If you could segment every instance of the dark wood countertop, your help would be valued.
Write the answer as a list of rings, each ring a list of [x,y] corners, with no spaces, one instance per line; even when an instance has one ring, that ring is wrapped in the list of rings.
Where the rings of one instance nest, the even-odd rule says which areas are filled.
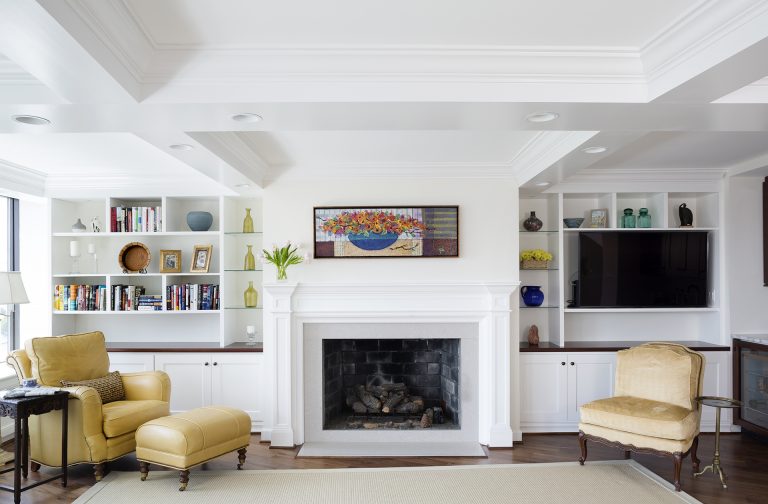
[[[215,343],[199,343],[147,342],[106,342],[108,352],[154,352],[152,353],[164,352],[263,352],[263,346],[261,341],[254,346],[250,346],[243,342],[238,342],[222,347]]]
[[[566,342],[564,346],[560,346],[549,342],[542,342],[537,346],[532,346],[525,342],[520,342],[520,352],[612,352],[640,345],[647,342],[641,341],[575,341],[573,342]],[[668,342],[682,344],[696,351],[729,351],[731,346],[723,345],[718,345],[701,341],[670,341]]]

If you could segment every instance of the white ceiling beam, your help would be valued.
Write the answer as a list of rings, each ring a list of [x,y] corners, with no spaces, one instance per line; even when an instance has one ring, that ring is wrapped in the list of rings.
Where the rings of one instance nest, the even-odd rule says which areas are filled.
[[[68,32],[45,7],[36,1],[0,0],[0,52],[20,66],[56,93],[63,99],[72,103],[134,103],[138,97],[138,86],[116,73],[114,65],[105,65],[105,58],[98,59],[88,52],[72,34]],[[46,6],[56,11],[64,11],[67,2],[45,2]]]
[[[236,132],[188,132],[189,136],[240,173],[244,179],[240,183],[248,182],[263,188],[265,176],[269,166]],[[236,175],[230,173],[230,177]]]
[[[520,150],[511,163],[511,168],[520,187],[536,177],[543,174],[552,166],[575,149],[599,133],[595,131],[556,131],[554,132],[540,132]],[[540,177],[537,181],[542,181]]]

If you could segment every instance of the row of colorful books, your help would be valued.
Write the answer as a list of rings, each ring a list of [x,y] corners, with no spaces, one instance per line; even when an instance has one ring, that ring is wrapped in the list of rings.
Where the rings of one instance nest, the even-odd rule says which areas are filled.
[[[162,206],[143,207],[120,207],[111,207],[110,212],[111,227],[110,228],[112,232],[158,232],[162,230]]]
[[[166,310],[171,311],[175,311],[188,310],[192,311],[199,310],[220,310],[219,288],[219,284],[179,284],[167,286],[166,291]]]
[[[61,311],[103,311],[107,310],[107,289],[106,285],[58,284],[54,286],[54,310]]]

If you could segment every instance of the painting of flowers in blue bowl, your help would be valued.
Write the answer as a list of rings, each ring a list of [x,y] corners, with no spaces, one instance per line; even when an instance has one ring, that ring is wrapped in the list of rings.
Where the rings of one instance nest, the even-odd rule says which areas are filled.
[[[458,206],[419,206],[417,207],[315,207],[314,212],[314,222],[315,232],[314,255],[317,258],[372,257],[458,257]]]

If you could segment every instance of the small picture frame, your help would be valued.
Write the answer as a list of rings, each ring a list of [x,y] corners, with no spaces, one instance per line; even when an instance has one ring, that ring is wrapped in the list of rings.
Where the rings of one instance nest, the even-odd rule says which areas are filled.
[[[180,273],[181,269],[182,259],[181,250],[160,250],[160,267],[159,269],[161,273]]]
[[[192,260],[190,268],[190,272],[195,273],[207,273],[209,270],[213,245],[195,245],[192,256]]]
[[[606,228],[608,223],[608,210],[604,208],[599,209],[592,209],[590,212],[590,219],[588,227],[593,228]]]

